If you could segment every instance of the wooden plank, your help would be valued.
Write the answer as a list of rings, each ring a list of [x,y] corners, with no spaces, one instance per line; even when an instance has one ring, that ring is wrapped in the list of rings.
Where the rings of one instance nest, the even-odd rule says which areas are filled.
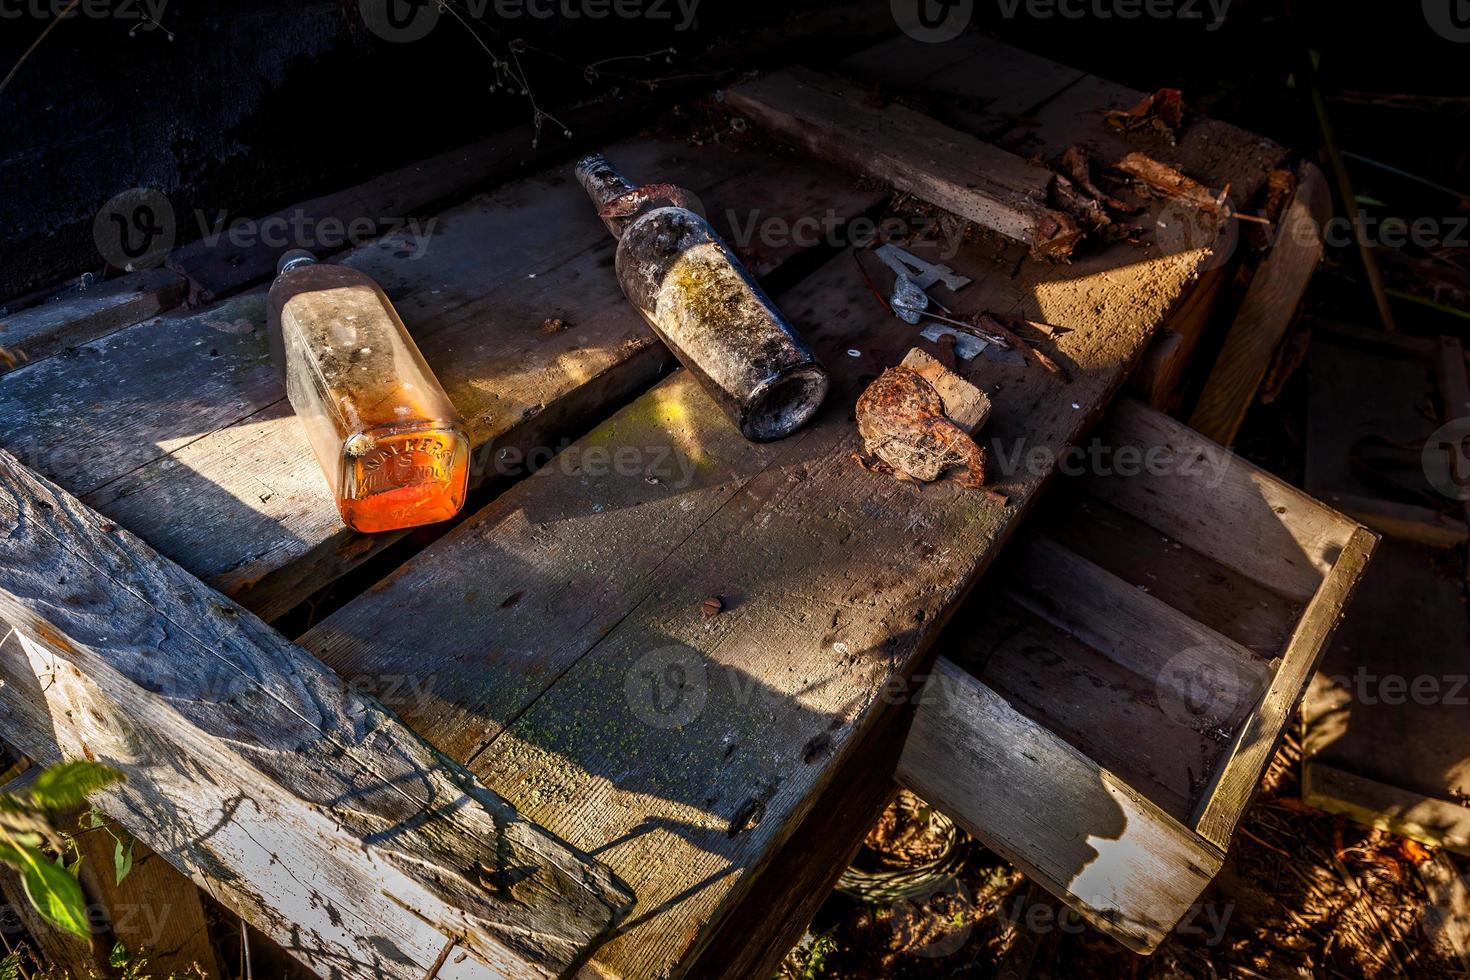
[[[835,387],[813,426],[780,443],[754,446],[741,438],[686,374],[676,374],[567,450],[563,462],[512,489],[303,637],[302,642],[349,678],[415,675],[436,681],[429,704],[398,702],[409,722],[532,814],[609,862],[640,894],[632,923],[595,958],[607,973],[679,971],[710,938],[716,918],[733,905],[830,784],[830,773],[888,706],[883,687],[907,675],[940,625],[1052,471],[1050,465],[998,473],[997,485],[1013,502],[1009,508],[946,483],[922,489],[857,469],[851,457],[859,441],[848,412],[868,380],[911,349],[914,333],[875,302],[849,255],[840,255],[777,300],[829,367]],[[1010,312],[1031,301],[1077,326],[1052,345],[1075,374],[1071,386],[1027,366],[983,359],[968,368],[973,384],[1002,391],[987,431],[995,447],[1059,450],[1088,426],[1156,326],[1186,290],[1200,256],[1168,256],[1144,263],[1151,289],[1108,272],[1138,259],[1127,247],[1079,260],[1060,282],[1051,266],[1034,262],[1013,280],[992,249],[970,247],[948,262],[975,282],[964,291],[965,304]],[[702,710],[678,728],[645,723],[648,684],[667,676],[658,666],[701,678]],[[436,623],[455,653],[426,657],[419,623]],[[698,610],[711,594],[725,597],[725,612],[706,620]],[[831,752],[807,761],[807,744],[824,735]],[[921,257],[938,246],[914,245]]]
[[[1420,448],[1404,451],[1395,447],[1421,447],[1441,422],[1424,416],[1424,405],[1438,403],[1437,341],[1388,334],[1378,328],[1366,330],[1339,323],[1315,321],[1308,364],[1309,410],[1307,415],[1304,487],[1310,493],[1328,502],[1341,494],[1350,507],[1356,499],[1386,499],[1396,504],[1453,512],[1454,503],[1437,492],[1424,474]]]
[[[962,611],[970,630],[950,628],[944,654],[1008,701],[1013,708],[1078,749],[1181,823],[1188,820],[1198,799],[1199,784],[1217,765],[1224,748],[1198,724],[1184,699],[1162,696],[1158,677],[1131,672],[1083,642],[1004,598]],[[1005,556],[988,581],[1004,576],[1009,557]]]
[[[899,104],[878,108],[867,103],[860,88],[800,68],[782,71],[728,90],[726,100],[766,128],[817,155],[887,183],[1027,245],[1035,255],[1069,256],[1081,232],[1070,218],[1049,206],[1049,191],[1055,179],[1051,172]]]
[[[1224,445],[1232,444],[1278,347],[1294,319],[1303,294],[1324,254],[1323,230],[1331,216],[1331,202],[1324,175],[1314,164],[1305,161],[1299,169],[1297,189],[1280,222],[1279,236],[1252,280],[1225,343],[1190,417],[1191,428]]]
[[[1323,492],[1319,496],[1336,510],[1386,535],[1442,549],[1454,547],[1470,538],[1470,529],[1465,522],[1425,507],[1345,493]]]
[[[1212,248],[1212,261],[1187,301],[1169,320],[1168,331],[1153,344],[1134,375],[1132,387],[1141,398],[1153,407],[1168,412],[1178,406],[1185,374],[1216,312],[1216,305],[1227,285],[1233,280],[1237,264],[1235,255],[1239,238],[1239,222],[1227,220]]]
[[[956,665],[941,656],[926,687],[899,765],[898,780],[1080,912],[1085,919],[1139,953],[1151,953],[1186,913],[1224,863],[1221,853],[1119,779],[1046,729],[1018,713],[1004,699]]]
[[[457,975],[561,976],[572,969],[631,903],[631,894],[602,867],[541,830],[423,742],[372,699],[361,697],[315,660],[248,613],[4,454],[0,454],[0,616],[17,630],[28,660],[2,662],[4,685],[28,688],[50,724],[5,726],[5,737],[39,762],[86,755],[122,768],[127,782],[98,796],[102,807],[321,972],[353,968],[419,980],[451,938],[475,957]]]
[[[1403,825],[1401,832],[1428,842],[1470,850],[1470,810],[1463,805],[1470,788],[1470,714],[1466,709],[1470,683],[1466,683],[1465,651],[1470,648],[1470,627],[1458,574],[1447,572],[1428,548],[1388,539],[1379,545],[1339,637],[1329,650],[1304,702],[1304,770],[1316,804],[1374,826]],[[1341,774],[1310,775],[1326,768]],[[1385,753],[1385,745],[1402,747]]]
[[[76,359],[38,364],[0,380],[0,443],[199,576],[269,619],[401,536],[352,534],[342,526],[315,460],[268,361],[261,293],[252,291],[198,312],[123,331],[81,348]],[[650,384],[673,360],[626,302],[607,270],[615,245],[576,184],[559,170],[521,181],[441,214],[426,242],[395,236],[359,249],[342,259],[380,281],[466,422],[476,451],[472,478],[478,485],[503,473],[520,475],[528,454],[545,461],[564,433],[579,431],[584,418]],[[641,140],[608,150],[633,175],[680,181],[701,194],[716,225],[747,230],[756,272],[771,273],[803,250],[797,243],[773,235],[801,216],[825,212],[838,224],[885,197],[883,191],[859,189],[836,169],[791,162],[785,155]],[[562,318],[566,329],[550,333],[542,326],[548,317]]]
[[[1157,687],[1194,706],[1201,723],[1231,729],[1252,709],[1273,671],[1247,648],[1189,617],[1155,597],[1073,553],[1043,534],[1031,535],[1001,584],[1009,598],[1036,616],[1080,640],[1126,669],[1155,681]]]
[[[1101,431],[1103,444],[1110,447],[1117,460],[1125,446],[1149,470],[1151,480],[1134,479],[1127,473],[1092,474],[1084,478],[1084,487],[1098,498],[1140,518],[1159,531],[1287,598],[1309,601],[1347,547],[1357,527],[1316,500],[1231,453],[1182,424],[1128,399],[1112,411]],[[1196,492],[1201,483],[1211,492]]]
[[[0,374],[129,325],[142,321],[174,307],[184,299],[188,286],[182,276],[166,269],[154,269],[123,276],[99,284],[78,295],[27,309],[0,319]]]
[[[1305,604],[1289,600],[1148,525],[1144,520],[1064,485],[1048,497],[1034,524],[1081,556],[1161,600],[1187,616],[1245,646],[1263,659],[1273,659],[1282,653]]]
[[[1229,758],[1217,773],[1216,780],[1200,804],[1194,825],[1202,836],[1226,850],[1240,818],[1256,791],[1290,717],[1298,705],[1374,549],[1378,536],[1359,526],[1335,559],[1333,568],[1307,606],[1270,685],[1256,711],[1234,739]]]
[[[1341,814],[1368,826],[1375,827],[1437,847],[1443,847],[1461,854],[1470,855],[1470,811],[1462,803],[1440,799],[1351,772],[1323,762],[1313,760],[1306,763],[1303,770],[1303,801],[1329,813]]]
[[[1425,923],[1431,942],[1458,959],[1463,970],[1470,971],[1470,885],[1447,855],[1440,852],[1417,866],[1417,874],[1424,886],[1431,914],[1426,916]]]

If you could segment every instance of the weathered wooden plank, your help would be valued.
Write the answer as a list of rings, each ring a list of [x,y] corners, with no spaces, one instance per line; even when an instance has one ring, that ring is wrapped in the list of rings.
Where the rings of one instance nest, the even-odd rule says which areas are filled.
[[[1463,521],[1426,507],[1352,494],[1351,493],[1319,492],[1324,501],[1338,511],[1386,535],[1442,549],[1454,547],[1470,538],[1470,527]]]
[[[1034,522],[1071,550],[1204,625],[1235,640],[1267,661],[1283,651],[1304,604],[1289,600],[1148,525],[1144,519],[1122,511],[1083,493],[1068,493],[1064,485],[1043,504],[1045,510]]]
[[[943,647],[946,656],[1007,700],[1016,710],[1079,749],[1181,823],[1188,820],[1198,799],[1198,780],[1215,768],[1223,747],[1199,728],[1181,698],[1166,699],[1172,714],[1166,714],[1158,678],[1129,671],[1090,646],[1004,598],[980,602],[960,613],[971,629],[947,632]],[[1005,554],[988,581],[1004,577],[1009,556]]]
[[[804,69],[788,69],[726,91],[727,101],[765,127],[817,155],[883,181],[1027,245],[1034,254],[1066,257],[1082,235],[1070,217],[1049,207],[1053,173],[901,105],[871,106],[857,87]]]
[[[1465,708],[1470,686],[1466,681],[1465,651],[1470,648],[1470,628],[1458,575],[1447,573],[1427,547],[1387,539],[1379,544],[1340,636],[1328,652],[1303,704],[1304,798],[1321,808],[1422,840],[1470,853],[1470,811],[1461,803],[1470,792],[1470,713]],[[1383,746],[1402,747],[1386,753]]]
[[[105,809],[323,974],[340,969],[420,979],[451,938],[474,955],[458,975],[558,976],[574,967],[604,932],[618,923],[632,896],[605,868],[545,833],[423,742],[376,702],[343,685],[327,668],[248,613],[65,493],[33,475],[6,453],[0,456],[0,616],[17,630],[28,658],[7,658],[0,667],[5,685],[25,688],[48,724],[5,724],[5,738],[38,760],[83,756],[105,760],[126,772],[128,781],[98,797]]]
[[[434,679],[433,697],[422,706],[390,699],[428,737],[569,838],[599,852],[639,893],[633,922],[596,957],[608,973],[676,971],[709,939],[713,925],[810,809],[837,765],[888,706],[884,686],[907,675],[951,607],[998,548],[1052,466],[1007,470],[996,483],[1014,502],[1007,508],[947,483],[921,489],[859,470],[850,457],[859,440],[848,413],[866,382],[912,347],[913,333],[876,303],[849,255],[840,255],[777,300],[833,373],[833,393],[812,427],[781,443],[757,446],[742,440],[686,374],[674,375],[565,452],[563,462],[518,485],[301,639],[349,678],[417,673]],[[987,434],[996,448],[1059,450],[1092,420],[1158,323],[1183,294],[1201,255],[1167,256],[1145,263],[1154,288],[1141,291],[1107,273],[1138,258],[1127,248],[1080,260],[1060,283],[1046,264],[1034,263],[1013,280],[989,248],[967,248],[948,262],[975,282],[964,291],[965,306],[1011,311],[1031,302],[1074,328],[1053,345],[1077,378],[1070,386],[1035,368],[985,359],[970,366],[970,381],[1000,391]],[[700,710],[682,720],[676,690],[648,688],[681,671],[698,685]],[[454,653],[426,656],[417,622],[435,622]],[[724,596],[725,611],[709,620],[698,611],[709,595]],[[397,612],[412,602],[419,618],[411,622]]]
[[[1342,550],[1335,557],[1333,568],[1307,606],[1270,685],[1257,708],[1232,741],[1230,753],[1198,807],[1194,824],[1203,837],[1227,849],[1237,824],[1254,794],[1278,745],[1288,719],[1296,709],[1357,584],[1377,542],[1377,535],[1357,525]]]
[[[1461,802],[1437,798],[1422,792],[1383,782],[1313,759],[1303,766],[1303,800],[1313,807],[1437,847],[1443,847],[1460,854],[1470,855],[1470,811]]]
[[[1358,527],[1311,498],[1171,419],[1131,401],[1124,401],[1111,413],[1101,433],[1117,459],[1123,449],[1154,477],[1148,480],[1134,479],[1125,472],[1088,475],[1084,487],[1097,498],[1139,517],[1159,531],[1289,599],[1311,600]],[[1203,481],[1210,493],[1194,492]]]
[[[1197,704],[1201,718],[1230,729],[1254,707],[1272,672],[1268,664],[1246,648],[1040,534],[1030,536],[1002,585],[1007,595],[1021,607],[1078,639],[1134,673],[1154,679],[1159,691],[1171,691],[1179,700]]]
[[[273,617],[400,536],[356,536],[342,527],[313,456],[268,362],[261,293],[251,291],[199,312],[132,328],[80,348],[77,358],[35,365],[0,381],[0,443],[195,573],[266,617]],[[382,283],[467,424],[476,453],[473,480],[478,484],[501,473],[519,475],[533,449],[544,462],[563,433],[578,430],[585,416],[642,388],[673,362],[606,274],[615,245],[568,174],[557,171],[516,183],[439,215],[427,240],[392,235],[343,258]],[[630,173],[684,182],[704,198],[715,224],[744,232],[731,242],[756,254],[754,270],[769,273],[802,251],[786,234],[795,218],[825,211],[837,225],[883,198],[883,191],[859,189],[840,172],[761,151],[640,141],[609,150]],[[548,318],[561,318],[564,329],[547,330]]]
[[[956,665],[941,656],[926,687],[899,764],[898,779],[1077,910],[1086,919],[1138,952],[1149,953],[1164,939],[1223,865],[1222,854],[1105,769],[1040,725],[1018,713],[1004,699]]]
[[[176,273],[163,268],[123,276],[97,285],[78,295],[24,310],[0,320],[0,374],[56,353],[69,346],[79,344],[168,310],[182,301],[187,291],[187,282]]]
[[[1013,127],[1030,123],[1034,112],[1084,77],[1087,73],[978,34],[966,34],[941,44],[919,42],[903,34],[841,61],[840,70],[880,86],[880,91],[892,92],[921,101],[925,113],[981,138],[993,141]]]
[[[1222,445],[1231,445],[1279,346],[1295,318],[1300,301],[1325,251],[1324,231],[1333,209],[1325,178],[1316,166],[1306,161],[1299,170],[1297,190],[1281,218],[1279,236],[1257,270],[1190,419],[1191,427]]]

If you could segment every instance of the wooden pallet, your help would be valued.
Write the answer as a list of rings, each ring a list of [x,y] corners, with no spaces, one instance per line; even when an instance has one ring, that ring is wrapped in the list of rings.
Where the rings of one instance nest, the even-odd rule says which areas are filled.
[[[1463,378],[1467,359],[1454,345],[1337,324],[1316,324],[1309,368],[1310,396],[1306,481],[1308,489],[1388,536],[1367,575],[1362,597],[1348,615],[1350,642],[1331,647],[1304,703],[1303,798],[1313,806],[1437,846],[1470,854],[1470,777],[1466,768],[1470,731],[1465,662],[1470,634],[1462,584],[1447,551],[1466,541],[1466,525],[1457,502],[1439,495],[1424,478],[1418,450],[1440,423],[1424,414],[1427,406],[1441,404],[1454,411],[1453,400],[1442,396],[1443,376],[1456,360]],[[1378,477],[1349,461],[1364,435],[1413,449]],[[1400,746],[1399,752],[1383,753],[1384,745]],[[1392,451],[1375,442],[1380,455]]]
[[[291,643],[246,612],[272,619],[401,539],[343,531],[266,358],[259,290],[134,324],[0,377],[0,443],[58,490],[9,465],[11,547],[40,549],[73,539],[75,560],[110,569],[126,595],[67,576],[134,617],[69,619],[47,604],[59,584],[15,575],[0,579],[0,605],[25,636],[25,656],[0,660],[0,730],[40,760],[89,751],[123,765],[131,780],[104,804],[162,855],[203,882],[231,881],[218,895],[316,969],[424,975],[451,937],[459,946],[439,975],[466,975],[502,954],[491,929],[453,924],[454,902],[485,901],[473,888],[395,925],[372,889],[342,887],[331,904],[303,900],[286,921],[262,899],[298,866],[247,842],[256,821],[231,803],[233,780],[260,781],[263,797],[350,849],[359,824],[308,819],[340,772],[318,739],[312,771],[263,763],[297,725],[285,716],[242,714],[189,666],[225,649],[269,692],[291,672],[379,698],[416,781],[448,779],[492,813],[511,803],[526,839],[598,884],[592,904],[553,888],[567,939],[539,969],[571,968],[586,954],[604,975],[762,974],[790,945],[888,793],[910,705],[903,695],[955,610],[1028,513],[1054,471],[1046,462],[997,475],[1008,506],[944,483],[919,489],[857,468],[851,407],[864,385],[913,345],[913,333],[875,301],[847,249],[757,242],[749,258],[833,373],[833,395],[810,428],[772,446],[746,443],[685,371],[664,375],[671,361],[620,296],[610,271],[613,243],[561,166],[448,208],[421,253],[399,236],[368,244],[341,258],[382,282],[469,425],[487,504]],[[1066,267],[1024,258],[1024,247],[991,237],[944,261],[973,280],[961,303],[1070,326],[1054,346],[1074,382],[1003,361],[979,360],[968,370],[996,401],[987,438],[1056,455],[1086,434],[1169,317],[1189,305],[1211,248],[1089,251]],[[946,123],[1018,154],[1057,153],[1079,140],[1115,157],[1124,144],[1100,116],[1139,94],[971,35],[915,62],[909,38],[882,44],[844,66],[943,108]],[[688,185],[726,232],[759,219],[850,218],[878,207],[887,194],[786,149],[634,140],[607,151],[633,177]],[[1154,153],[1207,183],[1248,196],[1281,157],[1281,148],[1206,119]],[[1220,800],[1191,826],[1220,850],[1278,730],[1296,676],[1284,668],[1267,679],[1267,706],[1222,771]],[[349,946],[358,923],[342,924],[336,904],[347,903],[406,955]],[[301,700],[293,688],[279,703],[305,717],[351,718],[355,701]],[[163,693],[149,687],[138,654],[166,646],[174,654]],[[531,479],[508,461],[585,432]],[[163,762],[184,760],[188,771],[218,772],[219,786],[200,793]],[[138,754],[116,733],[141,727],[170,751]],[[305,830],[283,839],[319,859]],[[200,827],[217,825],[221,848],[200,843]],[[619,880],[637,897],[621,921]],[[185,631],[151,631],[162,613]],[[717,617],[700,612],[710,595],[724,602]],[[1177,798],[1153,804],[1177,821]],[[444,757],[418,756],[421,737]],[[599,944],[592,921],[615,926]]]

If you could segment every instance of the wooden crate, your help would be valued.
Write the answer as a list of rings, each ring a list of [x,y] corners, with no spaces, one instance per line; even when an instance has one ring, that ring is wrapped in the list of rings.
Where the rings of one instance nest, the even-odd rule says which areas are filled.
[[[1093,441],[1082,444],[1088,475],[1061,481],[985,582],[948,636],[899,764],[899,780],[942,809],[1101,929],[1139,952],[1149,952],[1184,918],[1221,866],[1230,840],[1377,540],[1373,533],[1154,410],[1129,401],[1114,409]]]

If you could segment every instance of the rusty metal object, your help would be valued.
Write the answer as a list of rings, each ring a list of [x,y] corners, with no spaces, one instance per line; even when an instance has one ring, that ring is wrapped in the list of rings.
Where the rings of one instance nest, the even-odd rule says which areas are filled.
[[[653,184],[638,188],[617,172],[601,154],[592,154],[576,164],[576,175],[598,208],[599,215],[618,241],[615,270],[624,292],[651,327],[751,441],[764,442],[785,437],[807,422],[826,397],[829,379],[813,353],[703,217],[681,205],[685,192],[671,185]]]
[[[931,483],[952,467],[961,467],[956,481],[967,488],[982,489],[986,481],[987,454],[965,430],[945,415],[941,394],[922,376],[906,366],[888,368],[861,394],[856,407],[856,419],[866,452],[899,478]]]

